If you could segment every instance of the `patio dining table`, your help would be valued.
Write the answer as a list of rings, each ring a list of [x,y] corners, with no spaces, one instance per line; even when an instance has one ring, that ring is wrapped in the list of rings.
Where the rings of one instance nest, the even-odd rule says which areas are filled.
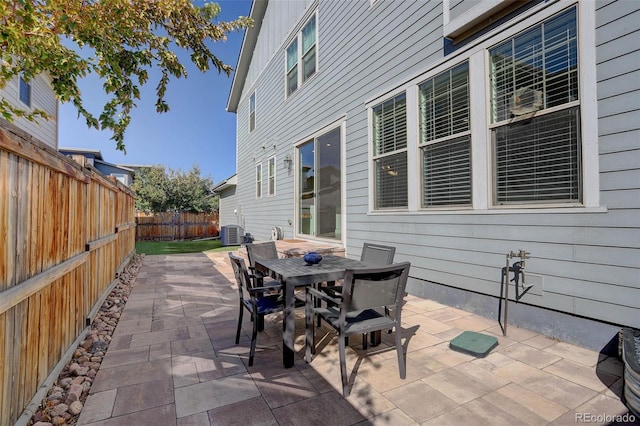
[[[263,273],[268,274],[279,280],[283,285],[285,297],[285,305],[283,323],[283,364],[286,369],[294,366],[294,318],[295,304],[294,289],[318,283],[334,281],[343,279],[348,268],[369,267],[376,266],[361,261],[333,255],[326,255],[318,264],[308,264],[300,257],[265,260],[255,260],[256,268]]]

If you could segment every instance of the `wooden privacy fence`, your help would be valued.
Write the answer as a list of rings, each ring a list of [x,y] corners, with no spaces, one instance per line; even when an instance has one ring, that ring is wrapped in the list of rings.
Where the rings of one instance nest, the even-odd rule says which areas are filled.
[[[5,123],[0,123],[0,251],[0,425],[6,425],[24,421],[43,395],[56,372],[63,366],[66,356],[74,350],[80,338],[86,334],[89,325],[107,294],[117,282],[116,276],[128,262],[135,248],[134,193],[114,179],[107,178],[91,167],[82,167],[41,143],[30,140],[24,133]]]
[[[191,239],[213,237],[217,237],[219,234],[218,213],[173,213],[169,212],[161,213],[149,214],[141,212],[136,212],[135,220],[137,225],[136,230],[136,240],[141,241],[147,240],[164,241],[182,240]]]

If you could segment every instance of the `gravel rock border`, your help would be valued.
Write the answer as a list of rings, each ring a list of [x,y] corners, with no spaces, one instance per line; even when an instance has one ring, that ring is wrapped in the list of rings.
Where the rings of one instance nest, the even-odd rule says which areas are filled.
[[[69,425],[76,424],[81,412],[95,377],[111,341],[112,336],[127,301],[136,277],[144,259],[144,254],[135,254],[129,263],[119,275],[119,281],[103,303],[97,314],[85,339],[79,344],[72,357],[48,391],[39,408],[30,420],[29,425],[38,426]]]

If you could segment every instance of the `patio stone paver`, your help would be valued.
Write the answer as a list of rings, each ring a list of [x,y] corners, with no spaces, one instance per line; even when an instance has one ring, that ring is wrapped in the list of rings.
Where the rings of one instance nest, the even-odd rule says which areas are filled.
[[[239,299],[227,253],[196,254],[146,257],[77,424],[82,425],[156,425],[203,426],[236,424],[251,425],[459,425],[575,425],[584,413],[605,418],[629,413],[621,400],[623,363],[616,359],[511,325],[506,337],[495,320],[408,295],[403,317],[403,342],[406,348],[407,378],[400,380],[393,334],[383,333],[381,345],[363,351],[360,336],[353,336],[347,349],[347,367],[351,376],[351,396],[343,398],[336,336],[325,326],[316,330],[320,344],[310,365],[304,362],[304,310],[296,310],[295,367],[286,370],[282,365],[282,315],[267,316],[264,331],[259,333],[254,365],[247,366],[252,324],[248,314],[244,317],[239,345],[235,343]],[[449,341],[468,329],[496,336],[500,344],[483,359],[450,350]]]
[[[392,390],[383,395],[387,398],[416,422],[421,423],[450,411],[459,406],[459,403],[440,392],[423,380],[410,383]]]
[[[518,418],[527,424],[532,425],[543,425],[556,419],[568,411],[568,408],[524,388],[514,383],[512,383],[484,396],[482,398]]]
[[[207,411],[208,420],[207,425],[216,426],[225,426],[234,424],[241,425],[260,425],[269,426],[273,425],[277,426],[278,424],[269,407],[262,397],[257,397],[246,400]]]
[[[454,425],[471,424],[479,426],[509,426],[523,424],[521,419],[482,399],[477,399],[465,404],[457,407],[423,424],[429,426],[434,425],[438,426],[445,425]]]
[[[150,381],[162,379],[171,375],[171,362],[169,359],[144,362],[122,366],[107,368],[100,368],[92,385],[90,393],[94,393],[110,389],[113,389],[140,383]]]
[[[242,401],[259,396],[260,393],[256,385],[247,373],[238,375],[226,377],[215,380],[178,388],[175,389],[175,397],[176,413],[177,417],[183,417],[197,413],[206,411],[233,403]]]
[[[101,368],[107,368],[139,363],[149,361],[149,346],[140,346],[142,347],[137,347],[122,349],[109,348],[109,350],[102,361]]]
[[[516,345],[515,344],[502,349],[500,353],[509,357],[540,369],[542,369],[556,362],[561,359],[560,357],[536,348],[522,344]]]
[[[323,426],[330,424],[337,426],[356,424],[365,419],[356,409],[337,392],[327,392],[298,402],[274,409],[273,414],[279,425],[314,425]]]
[[[174,402],[173,381],[171,376],[163,379],[147,382],[137,384],[120,388],[118,390],[113,410],[113,416],[115,417],[156,407],[160,407]]]

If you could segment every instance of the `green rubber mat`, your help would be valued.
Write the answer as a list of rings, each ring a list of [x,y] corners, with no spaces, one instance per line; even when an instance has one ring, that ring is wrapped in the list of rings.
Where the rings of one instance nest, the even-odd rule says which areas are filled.
[[[498,339],[495,337],[471,331],[465,331],[450,342],[450,349],[478,357],[484,357],[494,348],[498,345]]]

